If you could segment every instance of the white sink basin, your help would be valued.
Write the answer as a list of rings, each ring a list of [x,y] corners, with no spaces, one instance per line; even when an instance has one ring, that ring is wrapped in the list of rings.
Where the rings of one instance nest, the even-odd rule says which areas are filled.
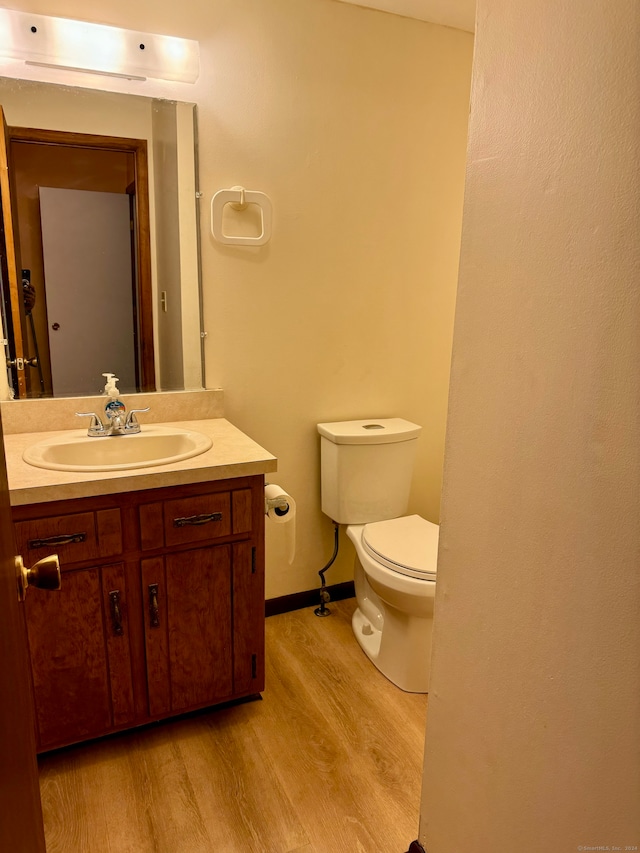
[[[88,437],[85,431],[75,430],[63,435],[57,435],[39,442],[26,449],[23,454],[24,461],[33,466],[53,470],[77,472],[116,471],[169,464],[198,455],[208,450],[212,445],[211,439],[207,436],[197,432],[179,428],[145,425],[140,433],[132,435]]]

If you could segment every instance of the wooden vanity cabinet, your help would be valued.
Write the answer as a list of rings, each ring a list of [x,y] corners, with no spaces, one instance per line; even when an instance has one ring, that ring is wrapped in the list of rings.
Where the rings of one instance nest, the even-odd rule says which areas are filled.
[[[264,507],[263,476],[249,477],[13,508],[17,544],[27,566],[53,551],[59,554],[63,581],[59,592],[28,591],[25,610],[36,711],[38,750],[46,750],[260,692],[264,687]]]

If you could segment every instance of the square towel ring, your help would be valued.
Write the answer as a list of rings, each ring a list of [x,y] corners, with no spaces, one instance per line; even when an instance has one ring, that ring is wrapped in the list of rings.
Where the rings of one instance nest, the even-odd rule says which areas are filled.
[[[261,246],[268,242],[271,236],[272,222],[272,205],[268,196],[262,192],[246,190],[242,187],[238,186],[229,189],[218,190],[211,199],[211,233],[216,240],[224,244],[234,245]],[[233,236],[225,234],[223,228],[223,211],[226,204],[231,204],[237,210],[244,210],[250,204],[258,206],[261,216],[261,234],[257,236]]]

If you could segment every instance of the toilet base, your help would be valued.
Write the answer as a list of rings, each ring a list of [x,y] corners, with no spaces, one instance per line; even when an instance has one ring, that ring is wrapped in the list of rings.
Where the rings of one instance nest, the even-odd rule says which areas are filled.
[[[412,619],[411,626],[407,625],[403,614],[392,614],[387,607],[384,618],[386,627],[381,630],[376,628],[358,606],[352,617],[352,629],[358,644],[379,672],[395,685],[406,692],[419,693],[429,693],[430,661],[432,620],[420,620],[421,624]],[[420,650],[420,655],[412,654],[407,656],[405,648],[398,649],[393,641],[394,637],[402,637],[400,642],[403,647],[410,634]]]

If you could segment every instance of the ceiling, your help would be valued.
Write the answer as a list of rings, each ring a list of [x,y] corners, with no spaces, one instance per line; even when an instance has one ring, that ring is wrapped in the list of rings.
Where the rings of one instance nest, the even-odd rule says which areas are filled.
[[[340,0],[348,3],[389,12],[403,16],[474,32],[476,0]]]

